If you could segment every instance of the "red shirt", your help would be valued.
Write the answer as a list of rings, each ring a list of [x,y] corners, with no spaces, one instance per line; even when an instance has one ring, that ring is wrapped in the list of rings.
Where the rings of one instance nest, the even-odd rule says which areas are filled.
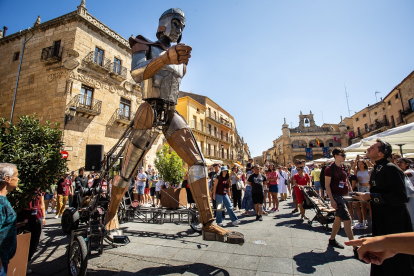
[[[218,183],[216,189],[216,194],[224,196],[227,194],[228,184],[228,180],[225,179],[219,176],[218,177]]]
[[[300,186],[306,186],[310,179],[310,177],[306,172],[303,177],[300,177],[299,174],[295,174],[293,178],[296,180],[296,184]]]
[[[325,176],[331,177],[330,187],[332,192],[332,194],[343,196],[347,195],[349,192],[349,185],[347,179],[347,175],[345,171],[343,166],[339,167],[334,164],[333,163],[332,167],[336,169],[333,173],[330,166],[327,166],[325,170]]]
[[[64,181],[59,180],[57,187],[57,193],[58,195],[69,196],[69,188],[72,184],[70,180],[69,179],[65,179]]]
[[[269,184],[272,185],[278,185],[279,180],[279,176],[277,172],[275,171],[271,172],[267,174],[267,179],[274,178],[276,178],[276,181],[269,181]]]
[[[29,220],[33,220],[41,218],[44,216],[41,208],[40,203],[41,197],[44,195],[38,195],[34,200],[30,202],[29,207],[30,208],[23,208],[18,215],[18,221],[22,221],[26,219]]]

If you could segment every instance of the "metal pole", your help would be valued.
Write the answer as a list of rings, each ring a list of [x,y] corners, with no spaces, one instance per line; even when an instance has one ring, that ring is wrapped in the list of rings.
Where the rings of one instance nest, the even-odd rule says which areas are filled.
[[[32,34],[26,41],[26,36],[24,36],[24,39],[22,48],[22,52],[20,58],[19,66],[18,71],[15,88],[13,101],[11,114],[10,121],[11,123],[13,119],[13,117],[15,104],[17,91],[18,84],[21,68],[22,61],[24,52],[25,45],[27,41],[28,41],[33,37],[33,33],[31,31],[29,27],[28,29]]]
[[[348,99],[348,95],[346,91],[346,87],[344,84],[346,97],[348,110],[349,117],[351,117],[350,114],[349,104]]]
[[[400,152],[402,158],[403,156],[402,146],[406,144],[395,144],[400,147]]]

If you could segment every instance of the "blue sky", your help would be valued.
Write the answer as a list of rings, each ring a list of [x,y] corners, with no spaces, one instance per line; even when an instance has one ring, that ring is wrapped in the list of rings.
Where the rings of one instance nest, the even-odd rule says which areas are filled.
[[[386,95],[414,69],[414,57],[412,53],[414,38],[412,34],[414,1],[409,0],[377,1],[307,1],[303,0],[223,1],[167,1],[85,0],[88,11],[115,31],[126,38],[140,34],[154,40],[159,17],[168,8],[179,7],[184,11],[187,20],[182,42],[192,46],[193,50],[186,75],[182,82],[181,90],[209,96],[234,116],[238,129],[250,147],[253,157],[272,146],[272,141],[280,135],[284,118],[296,128],[300,111],[307,114],[311,109],[315,116],[316,124],[340,122],[340,116],[348,116],[344,84],[349,94],[349,106],[351,114],[375,102],[375,91],[379,91],[378,99]],[[18,0],[10,1],[0,0],[0,26],[8,26],[8,35],[31,26],[40,14],[43,22],[75,10],[81,0],[52,1],[48,0],[26,1]]]

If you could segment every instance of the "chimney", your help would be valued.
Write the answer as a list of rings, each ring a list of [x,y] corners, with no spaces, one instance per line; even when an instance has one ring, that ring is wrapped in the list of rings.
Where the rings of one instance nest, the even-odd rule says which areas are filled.
[[[3,37],[7,36],[6,35],[6,31],[9,29],[5,26],[3,26]]]

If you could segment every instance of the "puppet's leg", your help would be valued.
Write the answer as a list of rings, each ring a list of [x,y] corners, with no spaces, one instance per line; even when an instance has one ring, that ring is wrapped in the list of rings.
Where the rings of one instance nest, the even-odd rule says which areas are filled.
[[[113,181],[109,206],[105,217],[106,229],[109,230],[113,230],[119,228],[119,226],[116,214],[123,197],[129,186],[130,180],[136,173],[139,164],[151,147],[156,138],[157,138],[158,132],[153,133],[152,128],[154,120],[154,113],[151,105],[144,101],[140,106],[135,116],[134,121],[133,130],[130,136],[126,142],[126,144],[123,155],[123,160],[120,174],[116,175]]]
[[[208,188],[207,171],[205,161],[201,151],[190,129],[185,121],[178,113],[174,113],[173,117],[169,125],[163,129],[164,134],[169,144],[177,153],[189,166],[189,186],[198,209],[201,222],[203,225],[203,238],[211,240],[215,240],[239,244],[244,243],[244,238],[243,234],[226,230],[214,223],[214,219],[211,207]]]

